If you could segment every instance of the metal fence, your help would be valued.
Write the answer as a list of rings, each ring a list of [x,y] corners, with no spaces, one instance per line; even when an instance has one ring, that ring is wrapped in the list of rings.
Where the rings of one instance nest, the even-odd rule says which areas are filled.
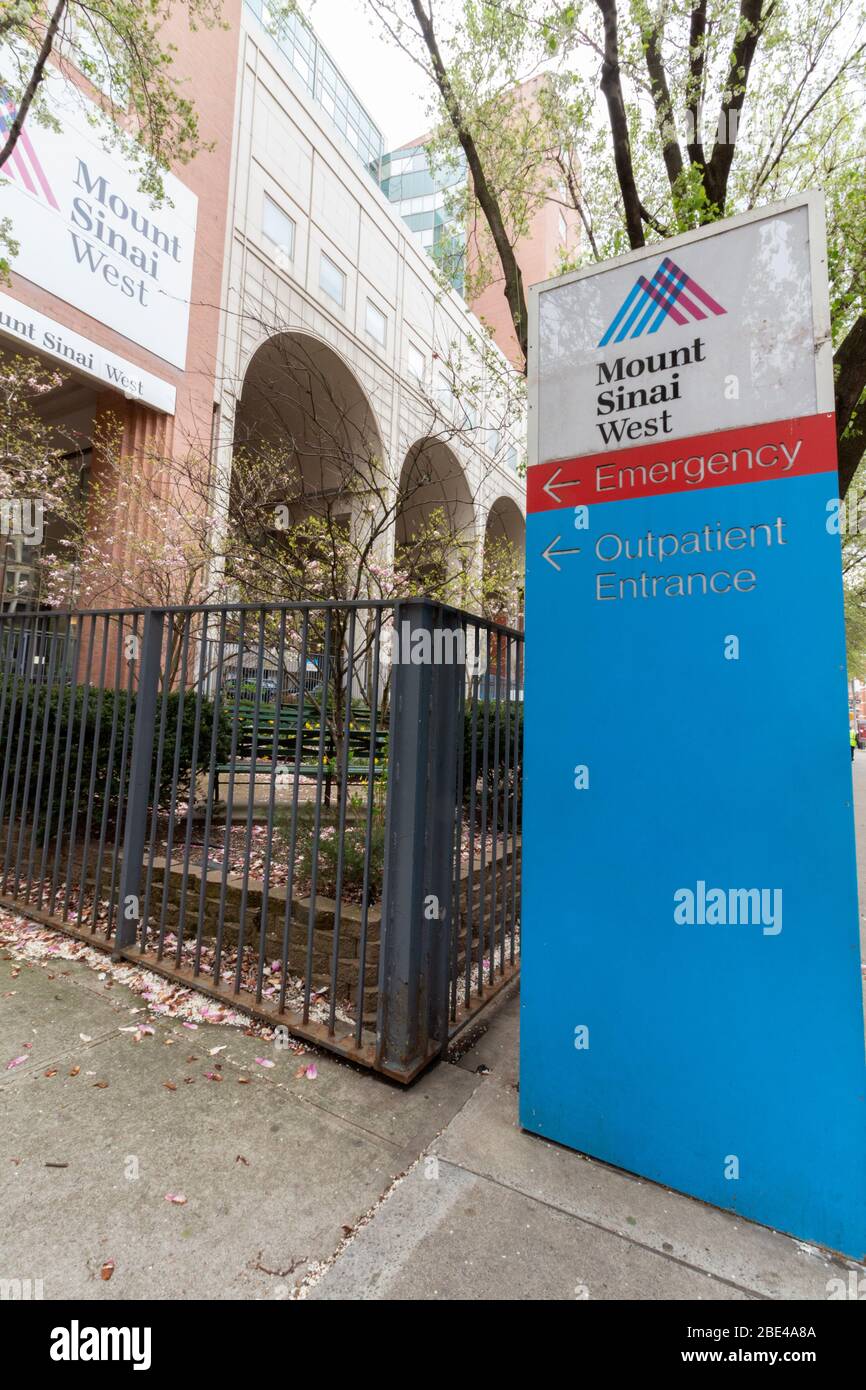
[[[0,622],[0,903],[199,989],[404,1082],[411,1080],[515,973],[518,965],[523,641],[520,632],[426,600],[415,601],[1,614]]]

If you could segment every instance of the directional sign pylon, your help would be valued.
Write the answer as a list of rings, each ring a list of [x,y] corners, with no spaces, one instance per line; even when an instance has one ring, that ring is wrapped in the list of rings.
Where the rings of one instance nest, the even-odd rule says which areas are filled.
[[[832,345],[820,198],[805,196],[535,288],[530,295],[530,455],[527,485],[520,1118],[525,1129],[735,1213],[860,1259],[866,1257],[866,1079],[833,404]],[[672,265],[725,311],[665,313],[637,336],[607,331],[640,275],[645,281],[668,249]],[[579,547],[564,540],[575,507]]]

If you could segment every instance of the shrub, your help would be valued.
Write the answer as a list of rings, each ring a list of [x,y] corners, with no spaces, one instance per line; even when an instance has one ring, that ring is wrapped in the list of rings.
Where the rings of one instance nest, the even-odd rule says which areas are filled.
[[[507,813],[510,818],[513,814],[513,797],[516,791],[518,802],[516,814],[520,815],[522,778],[514,779],[515,742],[519,761],[522,765],[523,747],[523,702],[501,702],[499,708],[498,757],[496,734],[496,703],[479,701],[475,714],[476,779],[476,812],[480,819],[484,771],[485,709],[487,713],[487,774],[488,818],[490,814],[490,799],[498,789],[500,808],[498,814],[501,820],[501,806],[507,766]],[[463,800],[465,806],[469,807],[471,796],[473,706],[467,701],[464,721],[463,766]]]
[[[367,839],[365,798],[350,798],[352,813],[345,826],[341,899],[362,901]],[[336,897],[340,837],[338,825],[330,818],[320,828],[318,846],[317,895]],[[374,904],[381,900],[383,888],[385,839],[384,815],[374,806],[371,830],[368,904]],[[305,818],[297,823],[296,864],[298,877],[311,883],[315,847],[313,822]],[[288,830],[284,822],[278,831],[287,849],[289,842]]]
[[[19,684],[13,713],[9,688],[0,728],[2,747],[12,747],[3,814],[20,816],[26,792],[27,816],[46,820],[50,788],[52,824],[67,824],[71,818],[80,756],[79,817],[86,815],[92,780],[94,812],[101,814],[107,800],[111,808],[116,807],[120,793],[124,731],[130,718],[125,773],[129,772],[136,699],[123,690],[106,689],[101,693],[96,689],[77,686],[31,688],[25,701]],[[165,737],[157,800],[164,805],[170,795],[178,737],[178,692],[171,692],[167,700]],[[194,699],[186,696],[181,720],[178,783],[178,799],[187,800],[193,764]],[[196,771],[209,770],[213,720],[213,703],[202,699]],[[230,750],[230,724],[225,714],[221,714],[217,740],[218,760],[226,759]],[[14,767],[21,748],[20,769],[13,808]],[[155,734],[150,787],[156,774],[157,739]],[[69,751],[68,775],[64,786],[67,746]],[[112,729],[116,718],[116,727],[112,750]],[[39,786],[40,760],[44,772]],[[56,769],[51,789],[52,763]],[[27,778],[27,759],[32,770]]]

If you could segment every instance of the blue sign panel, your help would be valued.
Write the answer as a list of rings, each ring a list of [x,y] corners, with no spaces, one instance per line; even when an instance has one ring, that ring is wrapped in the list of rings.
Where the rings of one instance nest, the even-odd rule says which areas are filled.
[[[866,1252],[866,1085],[834,432],[820,377],[813,399],[763,425],[741,395],[732,420],[717,412],[714,433],[687,432],[694,401],[683,388],[687,364],[661,371],[661,385],[678,369],[684,420],[671,408],[667,438],[634,434],[634,446],[552,452],[545,444],[544,318],[536,313],[537,447],[528,487],[524,791],[521,1124],[531,1131],[772,1226],[861,1258]],[[665,313],[653,342],[600,342],[626,299],[633,257],[608,287],[587,276],[590,311],[580,322],[591,341],[576,371],[581,430],[594,414],[617,355],[628,365],[696,340],[689,306],[687,328]],[[726,348],[711,336],[729,306],[712,272],[721,233],[679,241],[673,267],[711,297],[718,314],[694,294],[702,356],[725,376]],[[565,342],[561,307],[546,350]],[[749,326],[727,324],[736,353]],[[658,400],[629,408],[643,425]],[[538,298],[575,286],[572,278],[538,290]],[[556,420],[550,438],[568,436]]]

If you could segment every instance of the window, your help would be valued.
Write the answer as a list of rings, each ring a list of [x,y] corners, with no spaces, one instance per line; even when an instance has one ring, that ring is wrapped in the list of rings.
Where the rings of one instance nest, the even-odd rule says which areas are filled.
[[[273,244],[284,257],[291,260],[294,253],[295,224],[266,193],[264,197],[262,220],[262,230],[266,239]]]
[[[500,431],[495,427],[491,427],[488,431],[488,453],[495,458],[499,451],[500,445]]]
[[[387,320],[385,314],[374,304],[367,299],[366,310],[366,332],[378,343],[384,347],[386,343],[387,329]]]
[[[453,414],[455,404],[455,400],[450,379],[445,374],[440,372],[437,376],[436,387],[436,397],[441,411]]]
[[[322,251],[320,261],[319,285],[322,290],[339,305],[343,307],[345,303],[346,277],[344,272]]]
[[[408,369],[411,375],[420,381],[424,379],[426,368],[426,361],[424,356],[414,345],[410,344],[408,348]]]

